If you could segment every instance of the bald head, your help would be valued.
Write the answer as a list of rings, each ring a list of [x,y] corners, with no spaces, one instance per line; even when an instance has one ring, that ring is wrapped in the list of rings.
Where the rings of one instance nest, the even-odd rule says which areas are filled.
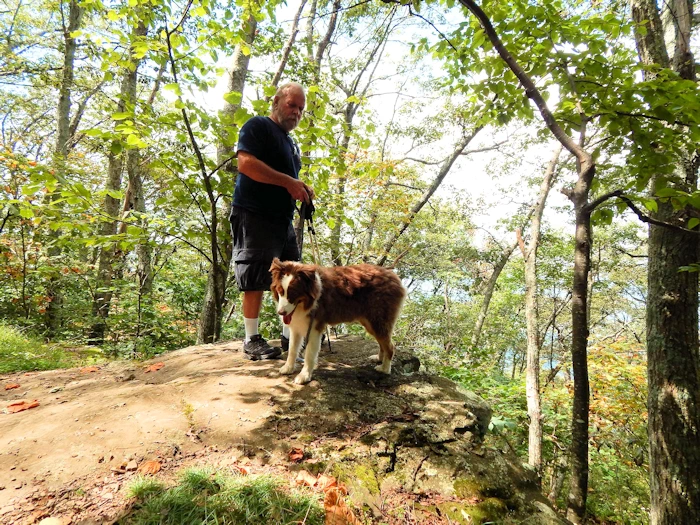
[[[295,82],[290,82],[279,87],[274,97],[272,107],[270,118],[274,121],[287,132],[292,131],[299,123],[305,107],[305,95],[304,88],[299,84]]]

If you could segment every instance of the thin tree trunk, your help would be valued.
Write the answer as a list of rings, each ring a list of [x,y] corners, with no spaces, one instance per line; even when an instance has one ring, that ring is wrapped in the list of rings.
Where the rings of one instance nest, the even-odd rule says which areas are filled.
[[[698,274],[693,272],[679,272],[679,268],[697,262],[700,258],[697,236],[655,225],[649,227],[648,292],[647,308],[648,428],[650,451],[651,525],[668,525],[682,523],[700,523],[700,478],[697,473],[700,468],[700,356],[698,334]],[[638,53],[642,64],[672,67],[683,79],[695,81],[695,65],[689,46],[692,15],[692,2],[676,0],[666,3],[667,19],[673,23],[672,60],[664,42],[664,31],[656,2],[649,0],[631,0]],[[697,190],[697,146],[689,144],[670,181],[657,177],[652,182],[653,193],[665,184],[688,193]],[[669,223],[686,226],[688,217],[685,209],[675,210],[671,202],[660,202],[654,218]]]
[[[438,188],[451,169],[453,165],[476,135],[480,132],[483,126],[479,126],[470,134],[463,134],[462,138],[455,146],[449,157],[443,162],[437,175],[421,197],[419,201],[415,203],[408,214],[402,221],[400,226],[388,239],[383,246],[382,253],[377,263],[380,267],[385,264],[389,254],[400,237],[410,225],[415,217]]]
[[[227,197],[223,216],[219,230],[212,233],[212,243],[216,243],[222,258],[210,264],[208,272],[207,286],[197,331],[197,343],[213,343],[220,339],[222,324],[223,309],[233,248],[231,236],[229,218],[232,204],[231,198]],[[229,72],[228,91],[233,92],[243,93],[249,66],[250,57],[244,53],[239,44],[234,52],[233,63]],[[245,24],[245,43],[250,46],[254,40],[258,22],[252,14],[248,14],[247,20]],[[218,149],[218,165],[233,157],[233,145],[221,144]],[[226,104],[223,113],[229,116],[231,122],[240,105]],[[239,171],[229,161],[224,167],[225,172],[235,180]]]
[[[541,221],[548,194],[552,186],[562,146],[559,145],[546,171],[541,185],[537,203],[534,207],[534,211],[530,226],[530,238],[527,248],[522,251],[525,261],[525,307],[527,334],[526,395],[529,421],[528,462],[533,468],[540,479],[542,472],[542,421],[540,383],[540,359],[541,339],[538,328],[539,318],[537,300],[537,255],[541,234]]]
[[[114,275],[114,265],[116,254],[115,245],[111,244],[102,246],[99,257],[96,281],[96,291],[93,298],[92,313],[94,319],[88,339],[89,343],[99,345],[104,341],[105,334],[113,291],[112,286]],[[136,60],[133,68],[124,68],[117,111],[124,112],[128,103],[133,103],[136,99],[136,89],[140,60]],[[102,208],[105,215],[114,219],[102,222],[99,227],[98,234],[103,238],[115,235],[118,227],[119,201],[107,193]],[[115,153],[111,151],[108,159],[107,180],[105,184],[106,190],[117,191],[121,189],[122,177],[124,166],[124,152]],[[147,33],[147,29],[142,22],[132,29],[131,41],[144,37]],[[132,197],[134,188],[130,183],[130,189],[125,197],[125,208],[130,208],[128,202]]]
[[[68,24],[64,19],[62,28],[64,47],[64,59],[57,111],[57,135],[54,153],[54,163],[56,172],[63,176],[66,170],[66,165],[69,147],[70,131],[71,96],[74,83],[74,72],[75,56],[78,45],[76,39],[70,35],[80,27],[83,11],[77,0],[71,0],[69,5]],[[46,336],[49,340],[55,337],[60,327],[63,298],[60,288],[60,280],[58,276],[51,276],[48,280],[46,292],[48,303],[45,314],[45,320]],[[54,265],[57,261],[61,252],[56,243],[60,235],[60,231],[54,231],[49,234],[50,240],[47,252]],[[61,17],[64,12],[61,5]]]
[[[513,252],[519,244],[517,240],[503,249],[501,255],[496,263],[485,288],[482,303],[472,335],[471,340],[471,348],[477,348],[480,342],[483,329],[497,281],[501,273]]]
[[[361,98],[365,96],[371,84],[377,67],[380,62],[389,35],[392,29],[391,24],[395,10],[391,15],[384,30],[376,42],[363,66],[349,87],[341,87],[348,99],[352,97]],[[341,251],[342,223],[340,219],[343,215],[346,205],[345,189],[347,181],[345,160],[341,159],[341,168],[337,170],[341,173],[336,186],[334,207],[336,212],[336,223],[331,231],[330,240],[332,261],[334,265],[343,264],[340,257]],[[344,109],[344,116],[343,137],[340,150],[343,154],[347,153],[352,136],[354,118],[360,103],[349,101]],[[364,88],[360,89],[360,83],[371,65],[376,60],[374,67],[370,72]],[[328,32],[322,43],[325,47],[332,36]],[[323,55],[321,51],[316,57],[319,61]],[[334,29],[336,24],[332,23],[328,30]],[[316,62],[316,67],[320,71],[320,62]]]
[[[136,274],[138,287],[138,326],[136,336],[140,337],[144,322],[149,323],[153,320],[143,318],[152,316],[152,288],[153,284],[152,253],[145,222],[141,218],[141,226],[144,230],[144,234],[136,246],[137,264]],[[143,187],[143,178],[140,163],[141,156],[138,148],[127,151],[126,165],[133,202],[132,208],[138,217],[146,213],[146,208]]]
[[[306,51],[309,58],[311,61],[313,58],[313,25],[316,19],[316,15],[318,0],[312,0],[307,18],[306,35],[305,39],[306,47]]]
[[[277,87],[284,71],[298,32],[298,26],[301,15],[307,0],[301,0],[299,7],[293,20],[293,23],[288,40],[283,50],[281,60],[278,69],[273,78],[271,84],[272,86]]]
[[[587,363],[588,320],[587,315],[587,280],[590,261],[590,210],[588,204],[588,197],[595,174],[595,163],[591,154],[583,149],[583,140],[587,118],[579,106],[579,111],[582,122],[581,140],[578,145],[558,123],[534,82],[505,47],[487,16],[474,0],[460,0],[477,18],[494,48],[523,86],[526,94],[536,105],[544,122],[555,137],[577,160],[578,179],[570,197],[574,205],[576,220],[573,293],[572,298],[572,366],[574,374],[574,393],[572,421],[571,480],[568,502],[567,517],[576,524],[583,523],[585,518],[588,482],[588,433],[589,389]]]

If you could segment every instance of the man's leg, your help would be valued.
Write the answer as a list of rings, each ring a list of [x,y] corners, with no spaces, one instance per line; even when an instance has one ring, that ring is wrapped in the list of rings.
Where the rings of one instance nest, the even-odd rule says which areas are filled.
[[[245,330],[245,342],[249,342],[252,336],[259,334],[259,315],[261,307],[263,295],[263,291],[245,291],[243,294],[243,298],[242,305]]]
[[[251,319],[258,319],[261,308],[264,291],[245,291],[243,294],[243,301],[242,305],[244,318]]]

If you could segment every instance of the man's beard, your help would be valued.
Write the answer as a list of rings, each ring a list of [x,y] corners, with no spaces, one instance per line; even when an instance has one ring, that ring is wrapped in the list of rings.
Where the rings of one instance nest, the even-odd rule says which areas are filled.
[[[299,120],[292,117],[285,119],[280,119],[280,123],[284,130],[288,132],[289,132],[296,128],[299,122]]]

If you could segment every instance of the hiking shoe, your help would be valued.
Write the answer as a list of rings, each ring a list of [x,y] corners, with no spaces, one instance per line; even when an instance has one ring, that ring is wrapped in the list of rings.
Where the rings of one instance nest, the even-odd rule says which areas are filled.
[[[260,334],[252,335],[250,340],[244,343],[244,354],[246,358],[254,361],[259,360],[272,359],[276,359],[280,357],[281,351],[279,348],[271,347],[267,342]]]

